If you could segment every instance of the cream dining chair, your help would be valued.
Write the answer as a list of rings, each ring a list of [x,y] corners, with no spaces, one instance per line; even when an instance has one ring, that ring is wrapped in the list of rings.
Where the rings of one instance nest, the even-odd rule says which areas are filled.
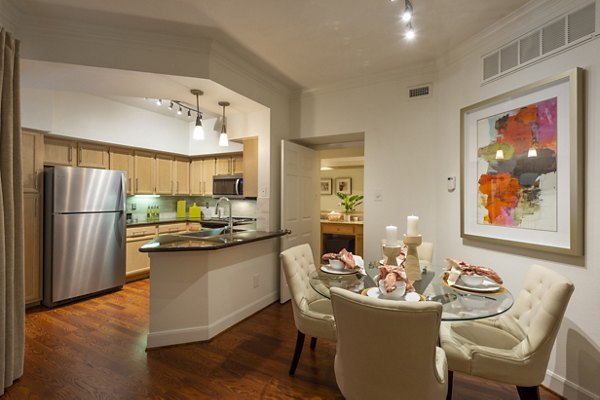
[[[334,367],[337,384],[346,399],[417,399],[422,400],[445,399],[447,387],[447,366],[444,351],[437,344],[442,311],[442,304],[434,302],[412,302],[385,300],[359,295],[345,289],[334,287],[330,288],[337,333],[337,346]]]
[[[571,282],[556,272],[538,265],[532,265],[529,270],[523,287],[512,308],[498,318],[475,321],[455,322],[443,322],[440,333],[441,344],[448,358],[449,376],[448,399],[451,399],[452,385],[452,370],[491,380],[516,385],[521,399],[539,399],[539,386],[544,379],[550,354],[566,308],[574,288]]]
[[[283,251],[280,255],[285,276],[290,291],[293,314],[297,331],[297,337],[294,354],[288,375],[294,375],[303,347],[305,335],[312,336],[310,347],[314,350],[317,338],[321,338],[335,341],[335,325],[330,301],[319,294],[309,285],[309,274],[316,269],[312,251],[309,244],[302,244]]]

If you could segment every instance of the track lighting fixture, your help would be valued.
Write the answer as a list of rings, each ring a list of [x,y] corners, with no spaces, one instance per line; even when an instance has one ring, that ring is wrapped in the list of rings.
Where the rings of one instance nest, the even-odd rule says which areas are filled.
[[[225,107],[230,105],[230,103],[225,101],[221,101],[217,103],[223,107],[222,121],[221,128],[221,132],[220,132],[218,145],[224,147],[228,146],[228,138],[226,124],[225,111]]]
[[[180,105],[179,108],[177,112],[177,115],[182,115],[182,108]]]
[[[410,40],[414,38],[415,36],[415,31],[410,21],[407,26],[406,37],[406,38]]]
[[[174,105],[173,101],[170,101],[169,107],[168,108],[169,110],[173,110]]]
[[[157,106],[161,106],[162,104],[162,99],[156,99],[156,104]]]
[[[196,96],[196,113],[197,111],[196,121],[193,133],[193,139],[196,140],[200,140],[200,141],[205,139],[204,130],[202,126],[202,115],[199,110],[199,96],[204,94],[201,90],[195,89],[191,89],[191,93]]]

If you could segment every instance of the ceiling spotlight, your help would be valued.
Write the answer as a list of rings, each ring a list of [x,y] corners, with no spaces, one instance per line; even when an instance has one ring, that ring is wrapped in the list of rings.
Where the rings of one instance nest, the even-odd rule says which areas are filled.
[[[224,147],[228,146],[228,138],[226,124],[225,111],[225,107],[230,105],[230,103],[225,101],[221,101],[217,103],[223,107],[222,121],[221,128],[221,133],[220,133],[218,145]]]
[[[174,105],[173,101],[170,101],[170,104],[168,108],[169,110],[173,110]]]
[[[410,22],[409,21],[407,28],[406,34],[406,38],[410,40],[414,39],[415,35],[415,31]]]
[[[182,115],[182,108],[180,105],[179,108],[177,112],[177,115]]]
[[[162,99],[156,99],[156,104],[157,106],[161,106],[162,104]]]
[[[413,7],[409,0],[405,0],[405,7],[404,11],[402,15],[402,20],[405,22],[407,22],[411,20],[413,13]]]
[[[202,115],[199,110],[199,96],[204,94],[201,90],[195,89],[191,89],[191,93],[196,96],[196,110],[197,114],[196,121],[193,133],[193,140],[204,140],[204,131],[202,125],[201,118],[202,120]]]
[[[191,119],[191,112],[188,108],[187,117]]]

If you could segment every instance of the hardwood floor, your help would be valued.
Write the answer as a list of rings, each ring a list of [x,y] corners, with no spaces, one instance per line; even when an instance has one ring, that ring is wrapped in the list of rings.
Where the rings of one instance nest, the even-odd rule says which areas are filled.
[[[307,339],[295,377],[287,376],[296,336],[290,303],[275,303],[208,342],[180,345],[146,351],[149,280],[144,280],[127,284],[124,290],[50,310],[41,306],[27,311],[25,370],[23,377],[7,390],[3,399],[247,399],[341,399],[333,371],[335,344],[320,340],[314,352],[310,351]],[[454,400],[518,399],[515,387],[476,379],[455,373]],[[561,398],[542,389],[543,400],[557,400]]]

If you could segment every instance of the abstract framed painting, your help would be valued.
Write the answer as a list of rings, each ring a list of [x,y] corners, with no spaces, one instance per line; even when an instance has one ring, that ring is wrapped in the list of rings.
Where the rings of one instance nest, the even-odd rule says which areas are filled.
[[[583,255],[584,185],[583,142],[583,69],[576,68],[461,109],[461,238],[518,246],[534,250],[574,255]]]

